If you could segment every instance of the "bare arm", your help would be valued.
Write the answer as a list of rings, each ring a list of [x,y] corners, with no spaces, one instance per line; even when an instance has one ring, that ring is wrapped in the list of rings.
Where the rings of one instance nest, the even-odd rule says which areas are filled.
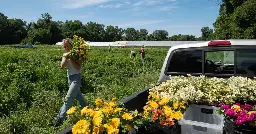
[[[61,68],[65,68],[67,65],[67,58],[66,57],[62,57],[62,60],[60,66]]]
[[[64,53],[62,57],[62,60],[60,66],[61,68],[65,68],[67,65],[67,61],[69,57],[70,52],[66,52],[68,53]]]

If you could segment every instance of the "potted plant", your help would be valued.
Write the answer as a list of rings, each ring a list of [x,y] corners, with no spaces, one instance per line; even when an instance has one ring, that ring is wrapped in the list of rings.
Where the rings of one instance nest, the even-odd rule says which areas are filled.
[[[220,104],[220,107],[217,112],[219,114],[224,115],[225,119],[224,120],[224,133],[229,134],[255,134],[256,132],[256,109],[255,105],[245,104],[235,103],[237,104],[230,105],[224,104]]]
[[[138,128],[136,124],[138,122],[137,120],[138,112],[136,111],[129,111],[123,107],[119,106],[115,103],[116,98],[113,98],[112,100],[108,102],[99,98],[95,100],[95,105],[89,107],[89,106],[84,107],[83,109],[79,109],[78,107],[71,107],[67,112],[68,117],[67,121],[71,124],[75,124],[72,127],[72,133],[76,134],[80,133],[87,134],[85,133],[92,134],[99,134],[106,133],[110,134],[123,133],[127,133],[133,129],[131,128]]]
[[[157,133],[166,134],[176,134],[180,133],[180,127],[178,124],[178,120],[180,120],[183,115],[184,111],[185,111],[188,104],[184,101],[176,102],[171,101],[169,98],[164,97],[160,98],[160,96],[150,92],[148,97],[148,101],[144,107],[144,108],[143,112],[139,114],[143,123],[143,127],[142,125],[138,130],[138,133],[157,134]]]

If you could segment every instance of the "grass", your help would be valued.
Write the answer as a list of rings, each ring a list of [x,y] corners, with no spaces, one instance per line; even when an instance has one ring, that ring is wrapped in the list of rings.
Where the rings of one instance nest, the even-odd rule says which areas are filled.
[[[39,46],[35,49],[16,49],[11,46],[1,46],[0,61],[0,90],[3,92],[0,92],[0,133],[8,134],[11,133],[24,133],[28,134],[41,133],[55,133],[66,127],[65,125],[56,129],[48,125],[55,119],[55,118],[63,102],[63,99],[68,89],[66,73],[66,69],[60,69],[59,66],[63,51],[61,46]],[[137,52],[136,59],[130,59],[129,55],[132,48],[124,48],[112,47],[111,52],[108,52],[108,47],[91,47],[91,49],[88,62],[83,64],[83,85],[82,92],[89,103],[92,104],[97,97],[100,97],[108,100],[114,96],[116,96],[119,100],[145,88],[153,86],[157,82],[162,65],[163,62],[168,50],[167,47],[145,47],[146,57],[144,63],[140,61],[140,56]],[[77,105],[76,101],[73,105]],[[139,47],[136,50],[138,53]]]

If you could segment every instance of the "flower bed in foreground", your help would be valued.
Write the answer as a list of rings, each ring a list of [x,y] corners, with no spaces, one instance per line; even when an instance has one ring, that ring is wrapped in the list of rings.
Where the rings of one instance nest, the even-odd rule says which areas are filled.
[[[98,98],[95,102],[95,106],[87,107],[89,106],[87,106],[82,109],[81,110],[75,107],[70,108],[67,112],[68,116],[68,121],[70,121],[70,123],[75,124],[72,129],[72,133],[80,133],[84,134],[89,133],[97,134],[104,133],[112,134],[117,133],[126,133],[131,130],[132,127],[137,128],[137,122],[136,117],[138,116],[138,112],[136,111],[128,111],[127,109],[117,106],[115,102],[116,99],[114,98],[109,102],[101,100],[103,99]]]
[[[148,97],[148,101],[144,107],[143,112],[139,113],[135,110],[136,111],[130,111],[126,109],[121,106],[116,105],[114,97],[111,102],[104,101],[99,98],[95,101],[95,106],[88,107],[88,106],[80,110],[76,107],[71,108],[67,111],[68,117],[68,121],[72,124],[76,124],[72,128],[72,133],[92,133],[97,134],[106,133],[110,134],[123,133],[130,133],[135,130],[138,133],[170,133],[175,134],[180,132],[180,131],[177,121],[182,117],[183,113],[186,109],[187,103],[183,101],[181,102],[174,102],[167,98],[162,98],[152,93]]]

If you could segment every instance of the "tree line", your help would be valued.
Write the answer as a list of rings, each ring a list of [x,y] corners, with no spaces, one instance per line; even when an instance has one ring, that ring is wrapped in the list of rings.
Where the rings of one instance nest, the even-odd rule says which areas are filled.
[[[105,26],[101,24],[94,22],[88,22],[85,24],[78,20],[66,20],[65,22],[59,21],[53,21],[51,15],[47,13],[41,14],[41,18],[38,19],[37,22],[31,22],[27,23],[21,19],[10,19],[2,13],[0,13],[0,34],[2,38],[0,40],[0,44],[16,44],[21,42],[22,44],[26,43],[30,43],[34,44],[38,42],[42,44],[54,44],[64,38],[68,37],[72,37],[74,34],[82,37],[88,41],[97,42],[123,41],[161,41],[165,40],[182,41],[190,41],[201,40],[192,35],[180,35],[182,34],[171,36],[173,37],[168,37],[168,32],[165,30],[156,30],[151,34],[148,33],[147,29],[142,29],[136,30],[135,28],[131,28],[123,29],[116,26],[108,25],[110,26]]]
[[[14,18],[10,19],[2,13],[0,13],[0,44],[28,44],[26,43],[33,44],[39,43],[42,44],[54,44],[62,39],[67,37],[71,37],[75,34],[80,36],[84,38],[88,41],[97,42],[122,41],[126,40],[127,41],[193,41],[200,40],[223,39],[256,39],[256,0],[222,0],[220,4],[219,16],[217,17],[215,22],[213,23],[214,29],[207,27],[202,27],[201,32],[202,33],[201,37],[196,37],[193,35],[184,35],[180,34],[169,37],[167,30],[156,30],[151,34],[148,33],[147,29],[139,29],[131,28],[123,29],[113,25],[105,26],[104,24],[100,24],[96,22],[88,22],[85,24],[78,20],[66,20],[65,22],[59,21],[54,21],[49,13],[41,14],[41,17],[35,22],[27,22],[20,19]]]

